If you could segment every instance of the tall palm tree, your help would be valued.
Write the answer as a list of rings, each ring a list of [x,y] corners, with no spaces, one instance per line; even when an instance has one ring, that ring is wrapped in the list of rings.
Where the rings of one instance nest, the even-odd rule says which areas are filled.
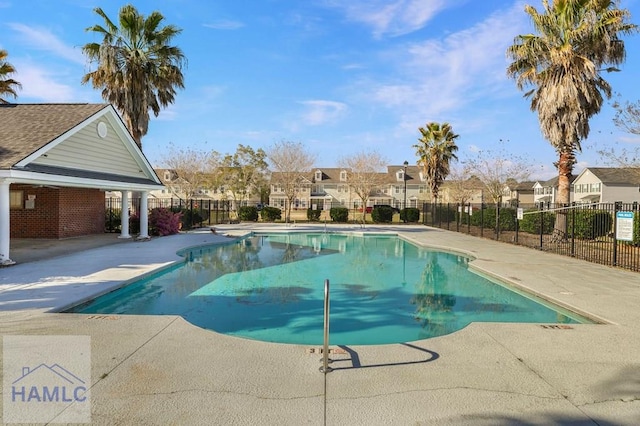
[[[119,27],[110,20],[101,8],[95,8],[94,12],[104,19],[104,25],[95,25],[85,29],[103,36],[102,43],[88,43],[81,48],[91,62],[97,63],[97,69],[86,74],[82,79],[83,85],[90,81],[95,89],[102,89],[102,97],[116,107],[122,115],[125,123],[137,144],[141,147],[141,140],[148,130],[150,109],[157,117],[161,109],[173,103],[177,88],[184,88],[182,69],[187,62],[180,48],[170,45],[173,38],[182,30],[172,25],[162,26],[164,16],[155,10],[146,17],[142,15],[131,5],[126,5],[119,10]]]
[[[440,124],[435,122],[431,122],[418,129],[422,136],[418,139],[419,143],[414,146],[418,160],[417,164],[422,167],[431,192],[433,202],[437,200],[440,186],[450,172],[450,164],[452,160],[457,160],[455,153],[458,149],[455,141],[460,135],[453,133],[451,125],[447,123]]]
[[[616,8],[618,0],[543,0],[544,11],[540,14],[533,6],[525,5],[525,11],[530,17],[537,34],[518,35],[507,51],[507,56],[514,61],[507,67],[507,74],[515,79],[519,89],[532,86],[523,96],[531,99],[531,110],[537,112],[542,133],[558,153],[558,203],[566,204],[570,203],[570,180],[576,160],[576,153],[581,150],[580,141],[589,137],[589,119],[599,112],[603,103],[603,96],[611,98],[611,87],[601,76],[602,71],[611,71],[625,60],[625,47],[620,35],[635,32],[636,26],[627,22],[630,15],[629,10]],[[557,215],[556,231],[563,234],[566,229],[566,216]]]
[[[18,82],[10,78],[10,75],[15,73],[16,69],[12,65],[6,61],[8,55],[8,51],[0,49],[0,103],[8,103],[3,97],[7,95],[13,96],[15,99],[17,95],[16,89],[21,88],[21,84]]]

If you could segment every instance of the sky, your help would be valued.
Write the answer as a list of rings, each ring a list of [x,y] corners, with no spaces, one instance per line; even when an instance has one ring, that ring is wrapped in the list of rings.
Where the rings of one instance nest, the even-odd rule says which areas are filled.
[[[433,121],[450,123],[457,138],[459,164],[490,152],[528,166],[533,180],[555,177],[556,152],[541,135],[537,115],[530,110],[530,103],[505,72],[509,62],[505,52],[516,36],[534,31],[521,1],[479,0],[140,0],[132,3],[144,16],[158,10],[168,23],[183,30],[172,42],[183,50],[188,63],[184,69],[185,89],[178,91],[175,102],[151,119],[147,135],[142,139],[143,151],[153,167],[162,167],[171,150],[183,148],[207,152],[234,153],[239,144],[267,150],[280,141],[300,142],[316,159],[316,167],[338,167],[340,160],[361,152],[378,151],[388,164],[417,163],[414,146],[420,136],[418,129]],[[85,0],[0,0],[0,48],[8,52],[7,61],[18,70],[12,77],[23,85],[14,103],[102,103],[101,92],[81,83],[82,76],[96,68],[82,55],[82,45],[102,40],[85,28],[104,22],[92,9],[100,6],[114,22],[125,2]],[[583,142],[575,173],[586,167],[608,165],[597,151],[603,148],[634,149],[640,145],[640,138],[617,129],[612,122],[615,111],[609,101],[591,121],[591,136]],[[604,74],[621,101],[639,101],[640,38],[639,34],[624,38],[628,58],[619,73]],[[619,7],[629,9],[632,23],[640,24],[640,0],[622,0]],[[542,11],[542,0],[528,0],[530,4]]]

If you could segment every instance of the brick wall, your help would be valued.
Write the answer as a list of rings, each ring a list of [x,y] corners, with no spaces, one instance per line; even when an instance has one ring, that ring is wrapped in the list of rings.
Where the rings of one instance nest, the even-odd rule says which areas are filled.
[[[25,201],[29,195],[35,195],[35,209],[11,209],[10,214],[11,238],[52,238],[56,239],[103,233],[104,229],[105,201],[104,192],[96,189],[68,188],[40,188],[22,185],[10,185],[10,191],[18,190],[23,191]]]

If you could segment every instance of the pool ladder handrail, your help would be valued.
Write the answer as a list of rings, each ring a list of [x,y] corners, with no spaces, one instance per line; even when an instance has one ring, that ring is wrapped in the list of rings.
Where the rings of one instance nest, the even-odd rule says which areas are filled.
[[[323,364],[320,368],[320,372],[326,374],[332,371],[332,368],[328,364],[333,361],[329,359],[329,295],[329,281],[327,278],[324,283],[324,335],[323,352],[323,356],[321,360]]]

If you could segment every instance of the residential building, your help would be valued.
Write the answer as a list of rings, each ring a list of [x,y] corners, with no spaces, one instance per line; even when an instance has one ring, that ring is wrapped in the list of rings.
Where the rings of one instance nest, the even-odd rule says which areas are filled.
[[[530,181],[519,182],[511,181],[505,185],[505,189],[502,201],[502,206],[513,206],[534,204],[534,186],[536,182]]]
[[[587,203],[612,203],[618,201],[627,203],[640,201],[640,168],[612,168],[590,167],[584,169],[576,178],[573,182],[573,190],[575,201],[582,204]]]
[[[534,204],[538,205],[540,204],[551,205],[556,204],[558,188],[558,178],[557,176],[546,181],[536,181],[533,187],[534,191],[533,200]],[[570,188],[570,202],[573,202],[574,194],[572,185]],[[570,183],[572,183],[576,176],[570,177]]]
[[[292,209],[314,209],[327,210],[333,207],[362,208],[362,201],[358,195],[354,193],[348,182],[348,170],[343,168],[316,168],[306,174],[292,204]],[[407,207],[421,207],[422,203],[428,201],[428,193],[425,180],[418,166],[406,166],[406,198],[405,194],[405,165],[389,165],[386,172],[380,172],[379,180],[383,183],[372,190],[366,208],[381,204],[388,205],[401,209],[405,206],[405,199]],[[283,174],[278,172],[272,172],[269,205],[284,209],[287,203],[285,192],[282,184]]]

